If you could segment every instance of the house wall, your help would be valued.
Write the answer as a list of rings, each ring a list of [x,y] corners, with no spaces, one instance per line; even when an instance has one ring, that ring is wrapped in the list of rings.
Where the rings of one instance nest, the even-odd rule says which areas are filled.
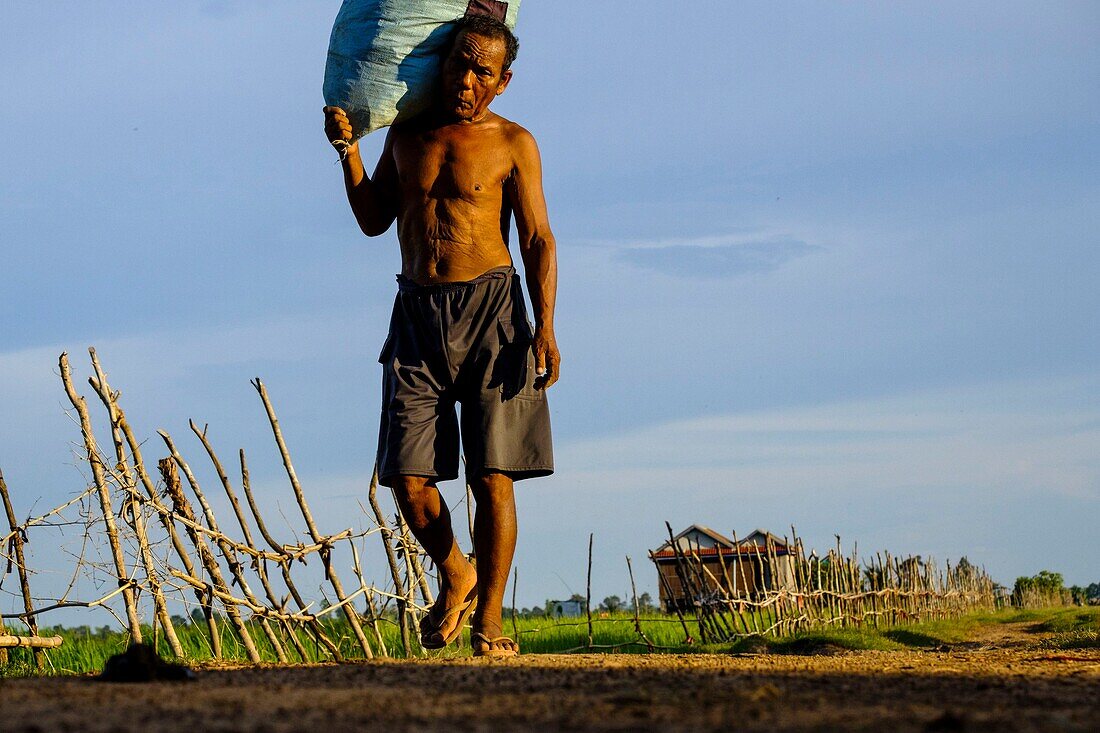
[[[794,558],[790,556],[778,556],[773,563],[766,555],[742,554],[743,555],[704,558],[703,565],[711,574],[705,575],[708,588],[720,588],[734,597],[756,598],[765,590],[791,589],[795,588]],[[659,575],[665,580],[659,579],[659,596],[662,609],[671,611],[678,607],[682,610],[692,609],[694,599],[687,598],[678,574],[675,559],[661,560],[657,565]]]

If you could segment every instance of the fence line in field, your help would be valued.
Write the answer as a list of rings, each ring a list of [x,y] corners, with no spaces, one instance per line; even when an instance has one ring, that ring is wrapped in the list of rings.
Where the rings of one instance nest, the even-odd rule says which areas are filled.
[[[679,597],[689,600],[687,611],[694,616],[702,643],[718,643],[756,635],[782,635],[835,626],[893,625],[960,616],[978,610],[992,610],[996,604],[993,581],[986,571],[968,563],[940,568],[934,560],[911,556],[901,559],[887,552],[875,554],[861,563],[856,547],[845,557],[837,535],[837,546],[820,559],[814,552],[807,558],[802,541],[792,526],[790,539],[784,537],[782,554],[769,534],[763,544],[745,547],[736,542],[731,564],[720,551],[715,554],[722,574],[719,578],[704,562],[702,548],[682,545],[672,534],[671,526],[666,523],[681,589]],[[789,570],[780,580],[748,591],[748,577],[762,567],[779,568],[783,557]],[[675,595],[662,575],[667,597]],[[682,620],[684,609],[680,603],[675,610]]]
[[[62,385],[74,409],[82,438],[80,452],[91,468],[91,484],[67,502],[19,523],[1,473],[0,490],[10,531],[0,538],[0,557],[6,565],[0,581],[15,569],[24,611],[0,616],[0,663],[8,646],[32,647],[36,663],[42,666],[44,650],[61,644],[60,638],[38,636],[38,616],[62,608],[104,608],[116,618],[134,641],[142,641],[141,606],[151,602],[154,639],[160,632],[173,656],[184,657],[169,605],[195,605],[201,612],[205,641],[214,659],[224,658],[222,629],[253,663],[261,661],[266,647],[278,662],[310,661],[309,646],[321,657],[341,662],[347,655],[321,621],[328,615],[342,614],[354,640],[353,658],[392,657],[380,627],[393,601],[403,656],[423,653],[412,631],[433,599],[420,549],[399,512],[389,522],[378,501],[376,473],[367,492],[371,529],[327,534],[319,529],[297,476],[270,397],[260,379],[252,381],[263,406],[307,537],[294,544],[281,543],[271,534],[252,491],[244,450],[239,451],[239,478],[247,512],[205,429],[190,421],[233,512],[239,535],[221,527],[203,488],[169,433],[158,431],[167,453],[152,469],[93,348],[88,350],[94,375],[87,380],[110,421],[110,448],[104,452],[96,438],[87,401],[76,391],[67,354],[58,358]],[[674,606],[675,618],[651,620],[681,625],[685,644],[726,642],[753,635],[782,634],[832,626],[896,624],[932,618],[944,618],[995,606],[993,583],[984,570],[969,566],[941,569],[931,560],[877,553],[862,565],[855,550],[846,557],[838,546],[824,557],[807,556],[795,531],[783,549],[790,556],[791,576],[782,586],[746,591],[746,563],[778,563],[779,554],[770,537],[747,561],[741,553],[728,565],[719,552],[720,568],[708,567],[700,547],[680,546],[667,525],[682,602]],[[34,599],[24,549],[31,529],[76,525],[85,534],[68,588],[61,598]],[[632,645],[661,650],[643,631],[632,562],[626,557],[633,604],[634,638],[620,644],[596,645],[594,626],[606,620],[592,617],[591,576],[593,536],[589,538],[586,619],[574,622],[560,621],[520,632],[512,616],[514,633],[537,634],[557,627],[587,626],[586,642],[579,649],[609,649]],[[355,541],[374,534],[381,540],[392,585],[381,589],[365,581]],[[322,566],[324,581],[334,596],[333,604],[317,610],[302,595],[296,569],[315,560]],[[93,600],[74,600],[69,597],[79,577],[108,577],[113,587]],[[334,563],[333,550],[348,545],[354,581],[345,586],[348,570]],[[29,628],[30,636],[7,634],[2,619],[18,618]],[[107,563],[88,558],[91,548],[109,549]],[[666,598],[676,596],[663,574],[659,573]],[[108,604],[122,601],[122,615]]]
[[[985,570],[967,563],[941,569],[934,560],[911,556],[902,559],[887,552],[877,553],[862,565],[856,547],[848,557],[842,553],[839,535],[836,548],[819,559],[814,552],[809,558],[793,526],[790,542],[785,536],[784,547],[797,549],[792,558],[792,580],[781,587],[766,587],[747,591],[746,573],[766,562],[774,569],[780,556],[770,536],[763,547],[750,551],[747,563],[739,552],[731,566],[717,553],[723,577],[717,577],[705,566],[700,546],[683,548],[666,522],[681,590],[675,594],[662,573],[658,573],[666,599],[675,597],[684,602],[670,606],[676,618],[644,619],[645,624],[667,623],[680,625],[685,636],[681,645],[659,646],[644,634],[631,557],[625,557],[631,585],[634,638],[613,644],[595,644],[593,636],[593,625],[620,620],[593,618],[590,581],[586,592],[584,620],[551,622],[519,633],[535,634],[557,628],[587,626],[587,643],[563,651],[607,650],[639,645],[652,650],[677,648],[698,643],[719,644],[746,638],[870,624],[875,628],[956,617],[997,607],[994,582]],[[587,577],[591,578],[593,535],[589,537]],[[689,617],[700,638],[695,638],[688,623]]]

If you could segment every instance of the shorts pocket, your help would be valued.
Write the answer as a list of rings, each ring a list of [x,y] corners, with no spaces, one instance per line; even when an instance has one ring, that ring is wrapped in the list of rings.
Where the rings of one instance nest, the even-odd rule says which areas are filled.
[[[544,392],[534,389],[534,359],[531,347],[532,337],[525,323],[519,333],[511,320],[500,320],[497,325],[500,342],[500,348],[496,358],[495,379],[499,384],[501,399],[505,401],[514,398],[522,400],[541,401],[545,399]]]

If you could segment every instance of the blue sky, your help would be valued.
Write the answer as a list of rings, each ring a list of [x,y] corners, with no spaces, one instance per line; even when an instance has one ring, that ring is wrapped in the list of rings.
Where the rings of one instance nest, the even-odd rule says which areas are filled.
[[[672,17],[665,2],[527,2],[517,28],[522,47],[512,86],[494,108],[530,128],[540,142],[561,273],[557,329],[564,358],[563,379],[551,392],[558,465],[556,476],[520,485],[519,602],[526,606],[582,589],[586,535],[596,532],[595,594],[625,593],[624,554],[639,562],[661,539],[664,521],[707,524],[721,531],[797,527],[809,545],[828,546],[835,532],[865,548],[979,561],[1004,582],[1048,567],[1081,584],[1100,580],[1100,349],[1096,323],[1100,274],[1100,10],[1092,3],[698,3]],[[245,446],[260,493],[286,511],[290,498],[249,377],[266,379],[320,523],[331,530],[366,522],[357,509],[373,464],[381,345],[399,263],[395,234],[365,240],[347,210],[338,167],[321,131],[320,90],[328,33],[338,2],[24,3],[6,12],[0,36],[1,230],[7,276],[0,294],[0,462],[21,514],[56,503],[85,485],[70,448],[79,435],[64,412],[55,359],[66,349],[83,375],[87,345],[96,345],[134,423],[147,435],[165,427],[197,465],[201,448],[187,433],[186,419],[208,422],[224,457]],[[46,569],[65,566],[54,541],[33,543],[34,561]],[[364,141],[365,156],[377,156],[382,135]],[[640,584],[655,595],[655,578],[645,569]],[[42,574],[43,593],[61,576]]]

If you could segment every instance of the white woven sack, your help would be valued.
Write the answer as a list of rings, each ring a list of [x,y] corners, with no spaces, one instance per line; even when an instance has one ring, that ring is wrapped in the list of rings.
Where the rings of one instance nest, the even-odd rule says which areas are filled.
[[[323,90],[326,105],[343,107],[351,121],[355,139],[400,120],[412,117],[430,105],[436,79],[453,31],[453,21],[469,12],[497,15],[514,31],[520,0],[501,2],[494,0],[344,0],[335,21],[330,40]]]

